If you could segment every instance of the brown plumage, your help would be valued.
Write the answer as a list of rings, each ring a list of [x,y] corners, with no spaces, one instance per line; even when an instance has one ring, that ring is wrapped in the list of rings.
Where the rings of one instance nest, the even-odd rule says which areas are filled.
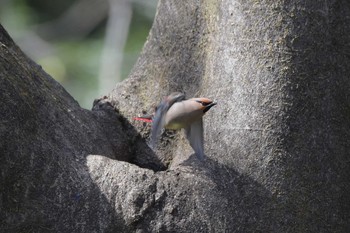
[[[152,130],[151,135],[151,143],[152,147],[155,147],[161,132],[162,128],[173,129],[177,130],[178,129],[185,128],[186,136],[199,159],[204,159],[203,130],[203,125],[202,116],[213,106],[217,104],[211,100],[207,98],[194,98],[185,100],[185,95],[179,92],[175,92],[168,96],[164,98],[164,99],[157,108],[155,115],[153,118]]]

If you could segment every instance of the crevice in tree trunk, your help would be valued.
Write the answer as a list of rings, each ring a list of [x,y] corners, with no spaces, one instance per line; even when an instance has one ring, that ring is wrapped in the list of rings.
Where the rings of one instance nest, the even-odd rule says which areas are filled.
[[[105,121],[100,121],[101,124],[105,124],[104,129],[106,129],[108,134],[108,138],[113,146],[113,133],[109,130],[116,126],[111,125],[109,128],[108,124],[119,124],[119,130],[125,132],[129,147],[128,148],[128,153],[130,156],[123,161],[130,162],[128,163],[134,164],[142,168],[150,169],[156,172],[159,171],[163,171],[167,169],[168,165],[161,161],[157,156],[147,144],[144,138],[139,134],[131,123],[124,116],[120,114],[118,109],[114,107],[116,105],[113,103],[106,96],[100,99],[96,99],[93,104],[92,112],[99,115],[100,119],[102,115],[108,115],[109,120]],[[114,138],[114,140],[118,140],[118,138]]]

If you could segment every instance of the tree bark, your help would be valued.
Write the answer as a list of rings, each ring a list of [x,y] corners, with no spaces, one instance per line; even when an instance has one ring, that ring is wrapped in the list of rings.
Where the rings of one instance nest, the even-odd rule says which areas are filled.
[[[17,48],[4,30],[0,29],[0,95],[2,110],[0,115],[1,183],[1,229],[10,232],[28,231],[121,232],[347,232],[350,228],[349,184],[350,170],[349,156],[350,146],[350,81],[348,77],[350,69],[350,4],[346,1],[250,1],[171,1],[160,1],[155,21],[142,53],[129,78],[101,100],[96,100],[92,111],[83,110],[62,88]],[[146,144],[150,125],[132,121],[132,117],[150,112],[163,96],[174,91],[183,91],[189,96],[204,96],[215,100],[219,103],[205,115],[205,148],[207,159],[203,162],[197,160],[182,134],[164,133],[158,151],[152,152]]]

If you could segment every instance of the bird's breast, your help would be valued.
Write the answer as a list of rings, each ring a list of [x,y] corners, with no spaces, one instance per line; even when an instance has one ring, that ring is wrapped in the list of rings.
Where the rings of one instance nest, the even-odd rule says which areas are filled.
[[[164,128],[176,130],[183,128],[187,127],[186,126],[186,124],[183,124],[179,122],[170,122],[164,126],[166,127]]]
[[[172,106],[168,111],[166,114],[165,119],[165,128],[170,129],[179,129],[184,128],[190,125],[195,121],[199,119],[203,116],[203,111],[201,110],[196,102],[188,100],[185,101],[179,102],[178,102],[172,105]]]

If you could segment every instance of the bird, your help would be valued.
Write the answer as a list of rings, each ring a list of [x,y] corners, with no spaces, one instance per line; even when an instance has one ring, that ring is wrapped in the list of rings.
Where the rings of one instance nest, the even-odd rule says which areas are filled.
[[[148,122],[152,122],[151,133],[151,147],[155,149],[163,128],[177,130],[184,128],[186,136],[195,153],[200,160],[204,160],[204,148],[203,125],[203,120],[202,118],[209,109],[217,104],[217,103],[207,98],[196,98],[186,99],[185,94],[178,92],[174,92],[167,96],[166,96],[156,108],[154,116],[150,115],[134,118],[134,119]]]

